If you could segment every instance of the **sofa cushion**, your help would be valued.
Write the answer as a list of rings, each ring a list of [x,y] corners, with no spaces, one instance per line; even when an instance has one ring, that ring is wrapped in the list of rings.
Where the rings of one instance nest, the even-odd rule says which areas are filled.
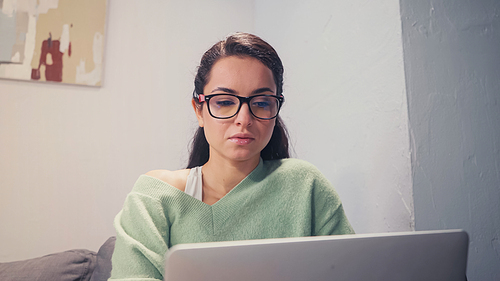
[[[89,281],[96,264],[96,253],[91,251],[90,250],[73,250],[52,254],[37,258],[20,261],[4,263],[0,263],[0,280],[5,281],[22,281],[26,280],[49,281],[57,280],[66,281]]]
[[[90,281],[107,281],[111,274],[112,265],[111,260],[114,249],[116,237],[110,237],[100,248],[97,254],[97,263],[91,278]]]

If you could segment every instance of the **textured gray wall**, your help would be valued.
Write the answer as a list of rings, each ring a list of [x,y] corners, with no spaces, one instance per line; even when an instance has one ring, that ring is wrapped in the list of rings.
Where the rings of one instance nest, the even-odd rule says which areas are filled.
[[[468,275],[470,280],[500,280],[500,59],[500,1],[491,0],[468,1],[464,0],[401,0],[401,9],[405,66],[409,112],[409,123],[411,140],[413,185],[416,230],[463,228],[470,234]]]

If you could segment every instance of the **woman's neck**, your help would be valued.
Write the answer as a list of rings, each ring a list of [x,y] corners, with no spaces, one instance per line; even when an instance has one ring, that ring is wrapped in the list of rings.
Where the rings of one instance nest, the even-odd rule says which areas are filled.
[[[223,196],[229,192],[249,174],[256,168],[260,160],[260,154],[255,157],[245,161],[232,161],[227,159],[216,157],[211,157],[203,167],[202,171],[203,175],[203,189],[210,189]]]

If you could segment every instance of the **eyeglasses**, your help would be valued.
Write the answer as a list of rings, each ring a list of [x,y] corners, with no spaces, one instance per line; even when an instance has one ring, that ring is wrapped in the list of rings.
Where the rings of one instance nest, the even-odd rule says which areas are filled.
[[[198,97],[199,102],[207,102],[210,115],[215,118],[222,119],[226,119],[234,117],[240,110],[243,103],[247,103],[250,113],[255,117],[259,119],[268,120],[275,118],[278,114],[284,100],[284,96],[268,95],[263,94],[261,95],[256,95],[248,97],[242,97],[231,94],[217,94],[209,95],[199,94]]]

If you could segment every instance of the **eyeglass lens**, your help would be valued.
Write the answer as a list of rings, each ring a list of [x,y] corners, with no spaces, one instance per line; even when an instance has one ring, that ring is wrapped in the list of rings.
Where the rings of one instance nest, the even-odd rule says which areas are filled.
[[[210,110],[212,114],[216,117],[223,118],[231,117],[237,113],[240,106],[240,101],[237,97],[230,95],[218,95],[210,98],[209,103]],[[249,106],[250,110],[256,117],[261,118],[273,118],[277,115],[279,107],[278,99],[272,96],[255,96],[249,100]]]

